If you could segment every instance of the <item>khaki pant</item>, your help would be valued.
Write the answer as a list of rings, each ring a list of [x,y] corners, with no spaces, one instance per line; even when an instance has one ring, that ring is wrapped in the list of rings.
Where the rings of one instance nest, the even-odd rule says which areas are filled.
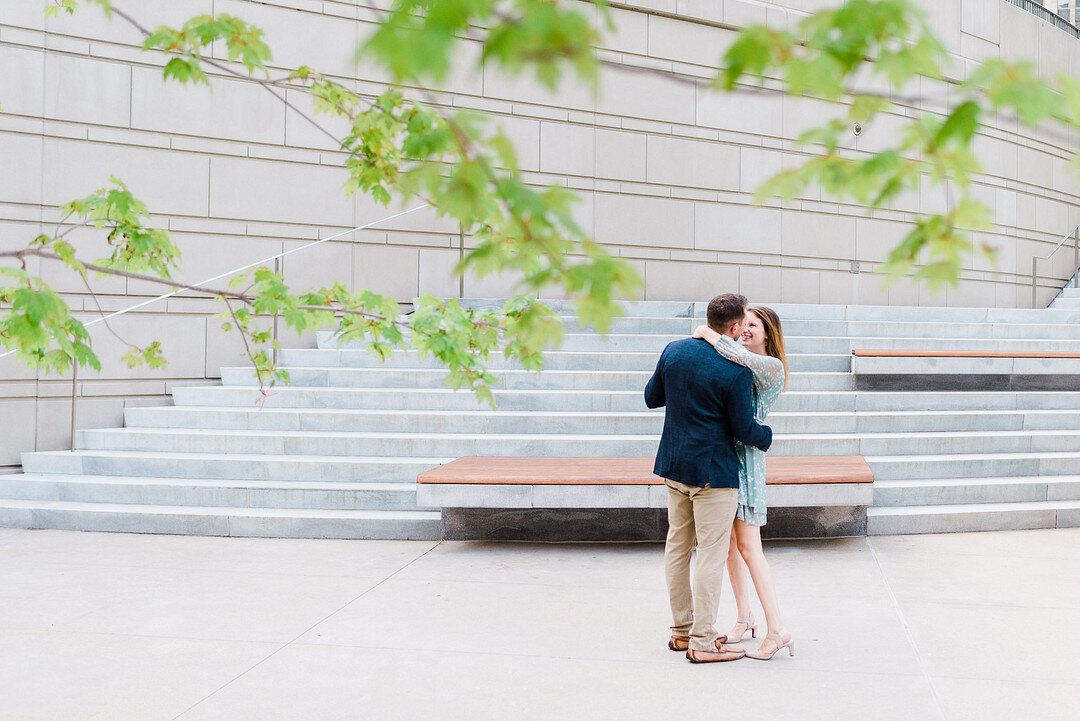
[[[699,651],[715,650],[715,641],[718,636],[715,625],[731,531],[738,503],[738,490],[733,488],[699,488],[666,479],[668,491],[668,531],[665,550],[666,577],[673,617],[672,634],[690,637],[690,648]],[[691,585],[690,560],[696,544],[697,552],[694,577]]]

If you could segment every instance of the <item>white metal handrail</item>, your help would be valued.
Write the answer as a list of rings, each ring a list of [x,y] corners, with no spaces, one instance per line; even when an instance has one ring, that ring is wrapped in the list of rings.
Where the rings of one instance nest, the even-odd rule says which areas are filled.
[[[200,286],[273,261],[275,265],[275,270],[279,269],[279,261],[286,256],[306,250],[326,242],[332,241],[354,232],[370,228],[377,225],[429,207],[429,204],[424,204],[380,219],[315,241],[230,270],[220,274],[189,285]],[[173,291],[135,304],[124,309],[107,314],[85,323],[83,327],[89,327],[165,299],[176,296],[188,290],[187,288],[178,288]],[[71,412],[71,447],[74,451],[77,410],[77,380],[78,364],[73,362],[72,371]],[[0,354],[0,358],[16,353],[18,349],[14,349]],[[275,318],[273,330],[275,341],[277,336],[277,323]]]
[[[220,274],[189,285],[200,286],[216,281],[234,274],[269,262],[278,260],[288,255],[306,250],[326,242],[338,239],[344,236],[357,231],[367,229],[379,224],[428,207],[428,203],[336,234],[319,240],[230,270]],[[179,288],[171,292],[144,301],[85,323],[83,327],[89,327],[165,299],[176,296],[186,291],[186,288]],[[18,349],[14,349],[0,354],[0,358],[16,353]]]
[[[1037,270],[1039,261],[1048,261],[1070,238],[1074,238],[1074,261],[1073,266],[1078,271],[1073,275],[1074,287],[1080,287],[1080,223],[1078,223],[1068,234],[1064,236],[1046,256],[1033,256],[1032,261],[1032,278],[1031,282],[1032,300],[1032,308],[1037,308]]]

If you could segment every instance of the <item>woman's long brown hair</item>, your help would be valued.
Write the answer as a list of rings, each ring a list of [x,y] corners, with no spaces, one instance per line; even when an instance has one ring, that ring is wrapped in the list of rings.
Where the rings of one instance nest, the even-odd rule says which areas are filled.
[[[786,390],[788,378],[788,366],[785,351],[781,323],[779,317],[773,309],[763,306],[752,306],[747,309],[759,317],[762,323],[766,335],[765,348],[766,354],[778,359],[783,363],[785,374],[783,390]]]

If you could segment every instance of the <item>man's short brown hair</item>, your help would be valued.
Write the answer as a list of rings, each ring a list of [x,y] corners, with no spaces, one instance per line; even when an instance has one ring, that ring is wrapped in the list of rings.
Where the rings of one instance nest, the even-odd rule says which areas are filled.
[[[717,296],[710,301],[707,310],[707,323],[710,328],[720,333],[727,331],[733,323],[740,321],[745,316],[748,304],[747,298],[739,294],[729,293]]]

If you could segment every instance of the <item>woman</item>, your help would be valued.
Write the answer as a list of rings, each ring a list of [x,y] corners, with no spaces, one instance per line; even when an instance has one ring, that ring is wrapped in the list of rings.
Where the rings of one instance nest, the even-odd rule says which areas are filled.
[[[737,604],[738,616],[734,627],[723,641],[727,643],[739,643],[748,630],[756,638],[756,624],[751,613],[749,587],[745,577],[748,569],[766,616],[768,632],[758,649],[747,653],[748,657],[760,660],[769,660],[780,650],[786,647],[793,656],[794,650],[791,635],[785,631],[781,620],[770,568],[763,552],[759,528],[766,523],[765,474],[765,456],[763,451],[734,441],[740,462],[739,475],[739,504],[733,528],[727,565]],[[768,307],[750,307],[747,314],[747,327],[742,337],[742,345],[702,324],[695,330],[693,336],[709,341],[722,356],[752,370],[754,382],[755,413],[758,423],[762,422],[786,386],[787,366],[780,321],[776,313]]]

